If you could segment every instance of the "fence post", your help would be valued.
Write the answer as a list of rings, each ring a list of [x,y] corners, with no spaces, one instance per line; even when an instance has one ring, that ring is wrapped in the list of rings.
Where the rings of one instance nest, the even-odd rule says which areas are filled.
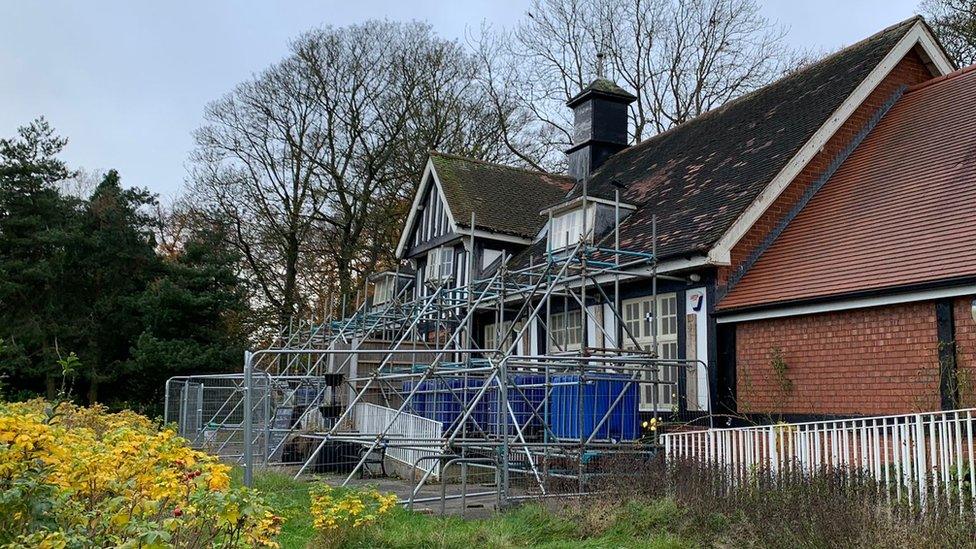
[[[164,424],[168,424],[170,422],[169,417],[170,413],[169,409],[170,405],[170,386],[172,379],[168,379],[165,384],[164,401],[164,415],[163,413],[164,420]]]
[[[925,457],[925,445],[924,422],[921,414],[915,415],[915,453],[919,500],[920,510],[924,512],[927,506],[927,476],[928,472]]]
[[[253,484],[253,462],[252,433],[253,375],[252,353],[245,350],[244,378],[245,376],[244,415],[244,427],[243,431],[244,441],[244,485],[251,488]]]

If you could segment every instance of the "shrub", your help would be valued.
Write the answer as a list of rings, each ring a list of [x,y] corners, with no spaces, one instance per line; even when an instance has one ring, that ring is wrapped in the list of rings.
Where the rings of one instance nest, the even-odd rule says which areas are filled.
[[[374,524],[393,509],[397,502],[397,496],[393,494],[382,494],[375,489],[338,490],[324,483],[318,485],[313,489],[311,511],[315,527],[320,533],[324,544],[339,546],[347,539]]]
[[[15,547],[166,546],[275,547],[280,520],[253,490],[229,488],[230,467],[203,453],[191,449],[175,432],[133,412],[108,413],[102,406],[83,408],[65,402],[55,405],[40,399],[21,403],[0,403],[0,545]]]
[[[729,469],[716,465],[700,464],[690,460],[674,460],[666,465],[660,454],[651,459],[617,456],[601,463],[602,474],[593,489],[601,500],[615,502],[638,501],[645,508],[655,501],[672,500],[681,512],[673,514],[666,530],[702,541],[701,545],[708,545],[723,537],[732,536],[736,545],[769,547],[976,547],[976,526],[969,511],[961,514],[958,504],[930,501],[928,513],[920,513],[886,493],[883,485],[861,472],[835,468],[806,473],[752,469],[748,475],[733,475]],[[635,518],[624,522],[635,524],[642,522]]]

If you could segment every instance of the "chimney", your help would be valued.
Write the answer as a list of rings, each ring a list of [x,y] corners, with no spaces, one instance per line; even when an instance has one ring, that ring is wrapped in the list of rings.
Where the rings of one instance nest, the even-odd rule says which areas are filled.
[[[598,59],[598,76],[592,83],[567,102],[567,106],[574,110],[574,131],[573,146],[566,151],[569,167],[569,174],[578,181],[587,178],[610,156],[627,147],[628,105],[637,98],[602,76],[602,59]]]

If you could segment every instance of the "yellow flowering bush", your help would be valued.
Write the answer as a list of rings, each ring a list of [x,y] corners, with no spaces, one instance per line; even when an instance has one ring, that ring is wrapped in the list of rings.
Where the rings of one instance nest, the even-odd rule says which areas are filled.
[[[397,502],[397,496],[393,494],[383,494],[373,488],[353,490],[338,490],[324,483],[314,487],[311,493],[312,500],[311,511],[314,527],[323,535],[323,541],[332,545],[338,545],[351,534],[374,524],[393,509]]]
[[[229,467],[206,454],[193,450],[169,428],[162,428],[153,421],[132,412],[109,413],[101,406],[86,408],[64,403],[54,405],[41,399],[22,403],[0,403],[0,546],[9,547],[253,547],[275,547],[280,521],[252,490],[230,488]]]

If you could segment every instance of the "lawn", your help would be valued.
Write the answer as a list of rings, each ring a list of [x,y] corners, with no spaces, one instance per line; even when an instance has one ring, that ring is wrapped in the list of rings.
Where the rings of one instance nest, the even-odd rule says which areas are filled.
[[[922,516],[904,514],[862,495],[852,483],[842,484],[829,475],[773,485],[764,483],[762,490],[747,489],[717,497],[711,494],[715,479],[704,476],[707,491],[686,482],[677,500],[644,492],[632,483],[627,490],[612,491],[603,499],[587,500],[582,507],[571,502],[562,507],[530,503],[484,519],[469,520],[411,512],[398,506],[376,524],[343,539],[341,543],[317,537],[309,511],[311,483],[297,482],[283,474],[265,470],[255,476],[255,485],[284,521],[279,540],[283,548],[327,547],[348,548],[505,548],[528,547],[551,548],[618,548],[622,547],[675,548],[708,547],[859,547],[976,548],[976,527],[970,515],[961,516],[951,509]],[[698,478],[688,474],[688,482]]]
[[[311,504],[309,491],[310,483],[303,481],[296,481],[289,475],[273,470],[258,471],[254,478],[254,486],[264,497],[267,502],[284,521],[279,541],[283,549],[304,549],[315,536],[309,509]],[[232,475],[232,483],[236,485],[242,484],[242,469],[235,468]]]
[[[556,513],[535,504],[524,505],[488,519],[466,520],[456,517],[443,517],[421,514],[398,508],[378,524],[347,540],[341,547],[354,548],[465,548],[484,547],[503,548],[526,547],[555,548],[588,547],[592,548],[615,547],[679,548],[700,546],[715,539],[725,527],[721,517],[716,515],[716,522],[703,532],[700,524],[693,527],[676,504],[668,499],[653,502],[600,508],[591,507],[585,513],[572,509]],[[285,520],[279,540],[284,549],[323,546],[323,540],[317,540],[309,513],[310,497],[308,491],[309,483],[295,480],[284,474],[272,471],[262,471],[255,475],[255,486]],[[240,482],[239,471],[234,482]]]

